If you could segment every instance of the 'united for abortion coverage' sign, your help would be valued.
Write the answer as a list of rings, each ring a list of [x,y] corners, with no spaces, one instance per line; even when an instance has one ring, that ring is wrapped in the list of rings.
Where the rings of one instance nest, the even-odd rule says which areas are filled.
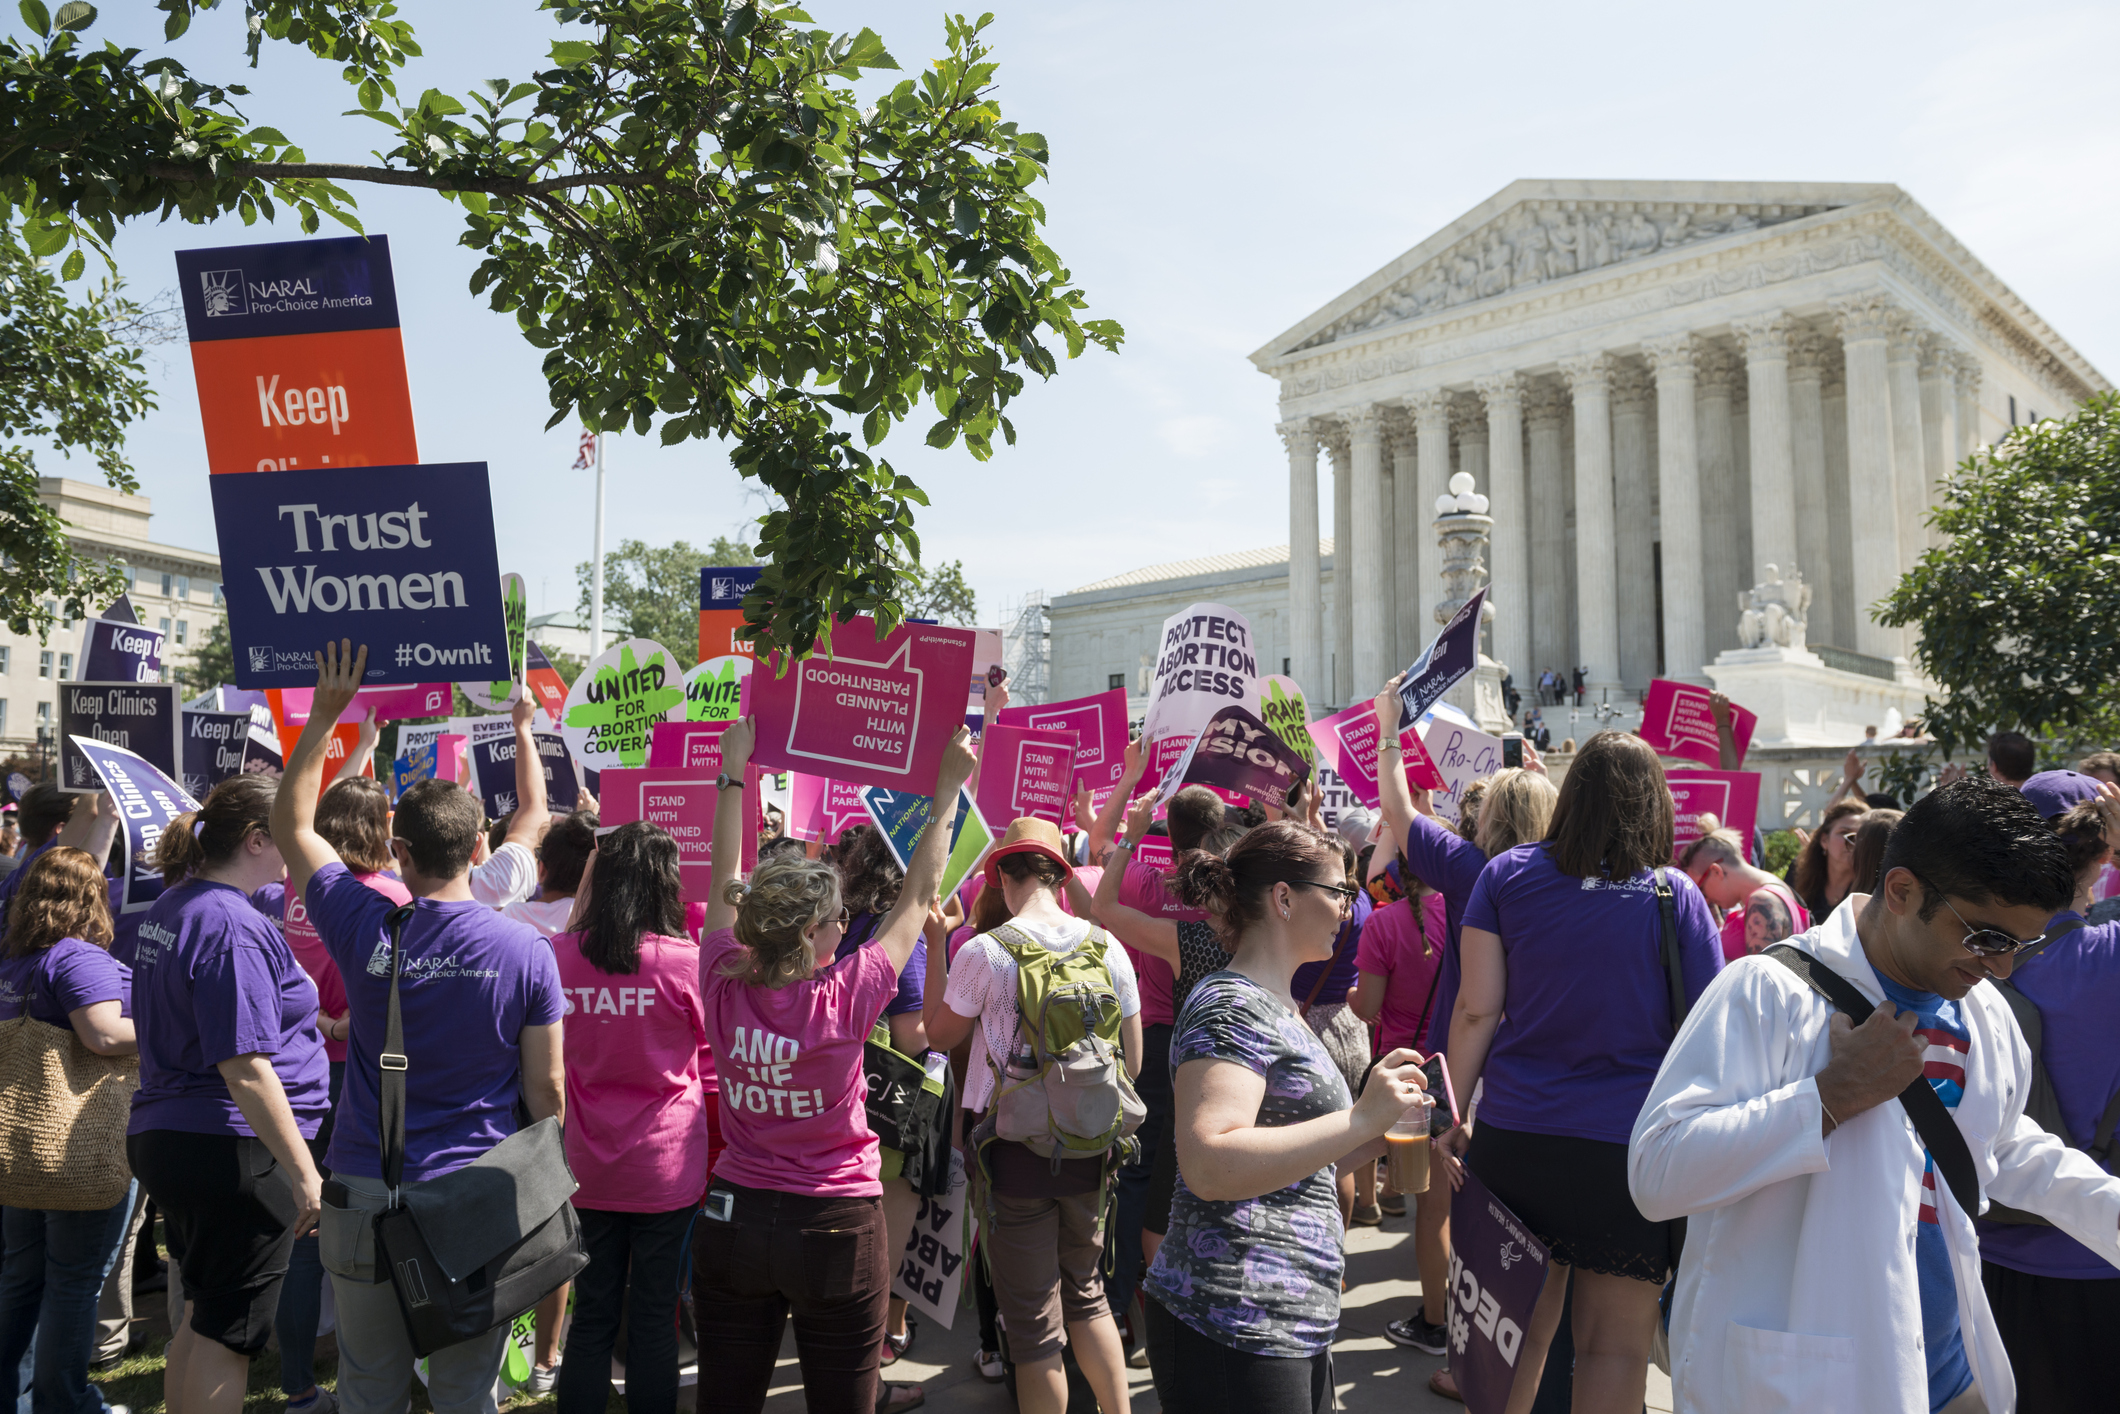
[[[1319,722],[1308,724],[1307,730],[1320,755],[1354,802],[1375,810],[1380,804],[1377,767],[1381,736],[1372,704],[1359,703]],[[1446,784],[1415,730],[1401,731],[1405,777],[1411,786],[1432,790],[1444,789]]]
[[[1184,754],[1191,741],[1223,706],[1248,703],[1256,695],[1257,661],[1248,618],[1220,604],[1197,603],[1164,621],[1143,733],[1150,746],[1146,780],[1155,781]]]
[[[943,748],[963,721],[963,694],[973,656],[973,631],[906,623],[879,641],[872,618],[860,617],[834,628],[830,657],[822,651],[791,665],[778,653],[754,673],[751,692],[758,734],[754,758],[762,769],[812,772],[849,784],[932,790]]]
[[[1735,831],[1749,850],[1759,814],[1761,778],[1758,772],[1728,772],[1704,769],[1668,770],[1666,779],[1674,801],[1674,861],[1710,827],[1706,818],[1713,815],[1716,825]]]
[[[101,788],[93,761],[79,750],[77,739],[98,740],[136,755],[173,781],[182,775],[181,702],[177,685],[154,683],[60,683],[59,688],[59,730],[62,742],[59,785],[67,792],[90,792]]]
[[[326,641],[346,638],[369,648],[364,685],[470,679],[505,670],[508,650],[486,464],[452,464],[288,471],[210,478],[238,686],[267,688],[314,686],[316,653]]]
[[[644,639],[626,639],[608,648],[586,666],[568,693],[562,718],[562,734],[577,760],[591,770],[645,766],[656,723],[682,718],[684,699],[681,671],[672,655],[658,643]]]
[[[83,635],[78,680],[93,682],[159,682],[165,641],[163,634],[127,620],[104,618],[87,620]]]
[[[1007,821],[1025,817],[1041,819],[1066,828],[1076,742],[1075,732],[1010,726],[997,721],[982,741],[978,805],[988,820]]]
[[[1311,775],[1311,767],[1282,738],[1245,707],[1232,704],[1217,711],[1165,777],[1157,799],[1164,806],[1183,786],[1196,784],[1214,786],[1276,808],[1285,807],[1288,790]]]
[[[308,468],[407,464],[418,458],[387,236],[376,235],[265,243],[175,253],[210,471],[217,475]]]
[[[105,790],[110,793],[126,832],[127,867],[122,912],[131,913],[146,909],[163,892],[164,880],[154,862],[161,833],[179,814],[200,809],[199,803],[166,773],[128,749],[90,738],[68,739],[68,745],[88,762]]]
[[[1711,768],[1721,767],[1720,743],[1711,708],[1710,692],[1703,688],[1659,678],[1651,680],[1644,704],[1640,737],[1661,754],[1698,761]],[[1757,714],[1731,703],[1730,708],[1732,732],[1739,765],[1744,758],[1758,722]]]
[[[612,768],[600,776],[599,825],[608,828],[642,819],[668,832],[678,845],[684,899],[689,902],[709,902],[711,894],[713,821],[719,794],[715,781],[720,773],[718,764],[714,769],[699,767]],[[747,820],[742,832],[741,871],[754,870],[757,862],[757,833]],[[756,800],[757,772],[747,771],[745,801]]]
[[[1517,1357],[1548,1270],[1548,1252],[1515,1216],[1468,1168],[1462,1186],[1451,1195],[1452,1254],[1448,1288],[1449,1365],[1470,1414],[1503,1414],[1517,1372]]]
[[[1053,703],[1003,708],[996,719],[998,725],[1071,731],[1078,735],[1069,794],[1085,789],[1106,794],[1124,777],[1124,754],[1128,742],[1126,696],[1124,689],[1113,689],[1100,694]]]

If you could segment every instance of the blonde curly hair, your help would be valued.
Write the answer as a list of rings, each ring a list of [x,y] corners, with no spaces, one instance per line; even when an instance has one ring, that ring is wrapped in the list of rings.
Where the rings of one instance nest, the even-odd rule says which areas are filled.
[[[723,900],[738,909],[733,931],[746,952],[730,956],[723,973],[755,986],[778,988],[806,978],[812,973],[811,953],[805,934],[811,927],[838,915],[842,908],[839,872],[830,864],[794,855],[782,855],[761,863],[747,881],[734,879],[724,889]]]

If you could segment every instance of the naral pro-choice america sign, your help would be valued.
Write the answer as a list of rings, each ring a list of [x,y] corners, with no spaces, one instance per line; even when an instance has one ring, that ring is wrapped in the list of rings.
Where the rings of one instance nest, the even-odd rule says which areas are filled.
[[[487,471],[485,463],[300,471],[210,477],[238,687],[314,686],[316,653],[327,640],[349,639],[368,648],[366,685],[490,678],[507,663],[507,642]]]

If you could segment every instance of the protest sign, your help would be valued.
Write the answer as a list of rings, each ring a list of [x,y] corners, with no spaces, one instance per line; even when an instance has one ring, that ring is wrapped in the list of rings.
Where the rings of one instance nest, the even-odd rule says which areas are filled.
[[[401,797],[406,789],[417,781],[436,779],[438,760],[438,740],[429,740],[422,744],[411,747],[399,755],[393,763],[391,787],[393,801]]]
[[[1285,807],[1288,790],[1311,776],[1311,767],[1268,726],[1244,706],[1230,705],[1218,710],[1165,777],[1156,800],[1164,806],[1184,785],[1209,785],[1278,809]]]
[[[485,711],[504,712],[510,709],[523,688],[526,666],[527,597],[522,576],[512,572],[501,576],[501,593],[507,645],[505,671],[488,680],[465,681],[461,685],[468,700]]]
[[[1066,827],[1076,744],[1075,732],[1011,726],[997,722],[987,733],[982,744],[977,798],[982,813],[990,820],[1009,821],[1028,816]]]
[[[1174,867],[1175,855],[1167,835],[1145,835],[1132,852],[1133,862],[1160,873],[1167,873]]]
[[[1358,807],[1360,803],[1343,780],[1322,758],[1317,767],[1321,822],[1327,830],[1337,830],[1342,814]]]
[[[538,644],[531,642],[526,644],[526,682],[538,701],[545,709],[553,725],[560,724],[568,691],[568,686]]]
[[[1431,803],[1437,817],[1453,827],[1459,822],[1459,803],[1467,786],[1502,769],[1502,740],[1438,716],[1423,731],[1427,752],[1444,782],[1441,788],[1432,788]]]
[[[1482,610],[1487,595],[1484,587],[1474,592],[1406,671],[1399,691],[1404,710],[1400,724],[1401,730],[1411,726],[1458,681],[1477,666]]]
[[[1004,660],[1005,654],[1004,637],[1000,629],[976,628],[970,631],[974,634],[973,653],[966,712],[968,716],[983,716],[986,694],[989,688],[1005,683],[1008,675]]]
[[[418,460],[387,236],[378,235],[246,245],[175,253],[211,474],[409,464]]]
[[[484,803],[487,815],[497,819],[514,811],[518,805],[515,772],[517,744],[512,728],[506,735],[470,740],[468,752],[473,784]],[[559,815],[576,810],[579,800],[579,782],[563,738],[555,732],[532,731],[546,783],[548,809]]]
[[[1712,715],[1709,689],[1658,678],[1652,679],[1645,697],[1640,737],[1661,754],[1697,761],[1710,768],[1721,768],[1719,736]],[[1741,765],[1758,722],[1757,714],[1731,703],[1731,725],[1738,761]]]
[[[140,624],[142,621],[128,594],[122,592],[99,617],[120,624]]]
[[[172,781],[182,776],[181,707],[177,685],[156,683],[81,683],[59,683],[59,734],[62,742],[59,785],[67,793],[99,790],[98,774],[90,759],[75,749],[76,738],[97,740],[132,752]]]
[[[1150,747],[1146,780],[1156,781],[1184,752],[1189,742],[1223,706],[1250,702],[1256,694],[1257,662],[1248,618],[1234,610],[1215,603],[1197,603],[1164,620],[1143,734]]]
[[[1318,749],[1321,761],[1333,771],[1338,783],[1349,793],[1349,805],[1358,804],[1372,810],[1379,808],[1378,765],[1381,735],[1371,703],[1358,703],[1319,722],[1307,724],[1307,733]],[[1400,736],[1406,780],[1413,788],[1442,789],[1446,783],[1432,762],[1417,730],[1401,731]]]
[[[378,723],[409,718],[428,717],[449,713],[453,705],[453,688],[449,683],[423,683],[359,689],[337,720],[342,724],[359,724],[371,710]],[[314,688],[268,689],[267,695],[276,719],[295,729],[307,723]]]
[[[700,605],[698,625],[698,658],[702,660],[730,656],[751,657],[753,644],[743,633],[742,601],[764,573],[762,566],[709,566],[700,569]]]
[[[220,781],[244,773],[251,723],[250,712],[213,712],[183,709],[181,713],[182,733],[182,785],[187,792],[202,800]]]
[[[1762,779],[1758,772],[1731,772],[1691,768],[1666,771],[1666,777],[1674,802],[1674,863],[1687,847],[1706,832],[1704,817],[1712,815],[1719,826],[1736,832],[1748,858],[1758,819]]]
[[[1016,727],[1071,731],[1078,735],[1069,795],[1085,789],[1108,793],[1123,778],[1125,749],[1128,743],[1126,695],[1123,689],[1113,689],[1099,694],[1047,704],[1005,707],[999,714],[996,723]]]
[[[316,680],[315,653],[328,641],[346,638],[369,648],[363,685],[422,682],[440,676],[461,680],[505,670],[508,642],[499,582],[489,481],[484,463],[369,467],[353,476],[331,468],[210,477],[237,683],[247,687],[310,687]]]
[[[1448,1290],[1449,1366],[1470,1414],[1503,1414],[1517,1373],[1517,1355],[1548,1272],[1548,1251],[1469,1169],[1450,1199],[1451,1255]]]
[[[789,783],[789,799],[785,815],[785,829],[790,836],[806,841],[818,841],[821,836],[821,803],[828,783],[826,778],[799,772],[786,772]]]
[[[450,724],[445,722],[400,725],[397,729],[395,751],[400,757],[436,742],[442,734],[450,729]]]
[[[262,703],[254,703],[247,706],[250,719],[249,733],[245,745],[243,771],[260,772],[278,776],[284,773],[284,760],[279,731],[269,707]],[[230,689],[228,695],[246,695]]]
[[[67,738],[68,747],[88,762],[100,787],[109,792],[125,830],[127,861],[122,911],[129,913],[146,909],[163,890],[163,877],[153,861],[162,831],[180,814],[198,810],[201,804],[165,773],[131,750],[92,738]]]
[[[1276,674],[1260,679],[1258,685],[1258,716],[1307,764],[1316,765],[1315,745],[1308,731],[1308,708],[1302,689],[1292,678]]]
[[[743,714],[749,678],[754,660],[746,655],[726,655],[721,657],[703,660],[683,676],[686,705],[685,719],[694,722],[731,722]]]
[[[165,638],[163,634],[124,620],[105,618],[88,620],[84,626],[78,681],[143,683],[160,681]]]
[[[830,658],[823,651],[790,665],[779,653],[753,678],[752,697],[758,740],[755,756],[761,768],[815,771],[849,783],[915,789],[932,787],[943,749],[961,723],[964,701],[957,695],[968,678],[973,650],[971,630],[906,623],[879,640],[874,619],[860,617],[834,627]]]
[[[858,792],[870,821],[876,826],[901,869],[909,868],[909,862],[932,815],[933,802],[930,797],[869,785]],[[968,791],[960,787],[956,812],[951,824],[951,843],[939,892],[945,896],[982,861],[996,839]]]
[[[967,1220],[967,1178],[962,1153],[950,1150],[951,1175],[947,1194],[922,1198],[894,1277],[894,1293],[945,1329],[949,1329],[960,1306],[964,1272]]]
[[[726,722],[703,722],[670,721],[655,723],[647,763],[649,767],[672,766],[721,768],[720,740],[730,724]]]
[[[645,766],[654,723],[681,718],[685,698],[680,671],[668,651],[648,639],[626,639],[612,646],[587,665],[568,693],[561,723],[562,732],[577,760],[593,770]]]
[[[27,776],[20,771],[8,773],[7,786],[11,795],[18,799],[30,789],[33,784]]]
[[[471,782],[468,767],[469,740],[464,734],[445,731],[436,740],[437,759],[436,778],[468,786]]]
[[[861,799],[861,784],[833,779],[826,781],[819,797],[818,812],[819,839],[827,845],[836,843],[848,827],[869,822],[867,810]]]
[[[716,786],[719,764],[713,769],[698,767],[609,768],[601,773],[599,799],[599,825],[609,828],[643,819],[666,831],[678,844],[684,898],[688,903],[711,901],[713,822],[720,793]],[[751,802],[755,800],[756,770],[747,768],[744,796],[746,806],[739,871],[749,872],[757,865],[757,834]]]

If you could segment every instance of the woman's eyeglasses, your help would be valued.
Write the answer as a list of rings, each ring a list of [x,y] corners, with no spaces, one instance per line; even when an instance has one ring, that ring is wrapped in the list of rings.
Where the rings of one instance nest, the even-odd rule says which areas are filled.
[[[1335,884],[1313,880],[1298,879],[1289,881],[1293,885],[1297,885],[1318,888],[1337,895],[1339,904],[1343,911],[1352,907],[1361,890],[1358,886],[1349,884]]]

